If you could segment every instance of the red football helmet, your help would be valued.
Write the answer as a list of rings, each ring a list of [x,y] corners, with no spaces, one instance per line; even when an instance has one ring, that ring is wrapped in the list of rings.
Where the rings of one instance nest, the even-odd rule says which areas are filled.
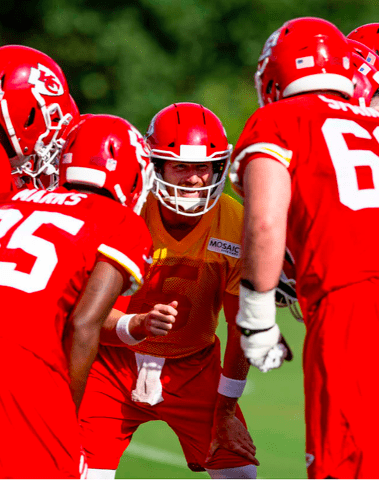
[[[288,21],[268,38],[258,61],[258,66],[255,78],[259,101],[261,106],[288,97],[302,93],[320,90],[330,90],[339,92],[348,97],[353,95],[354,87],[352,81],[354,70],[351,60],[351,51],[346,38],[332,23],[322,19],[310,17],[304,17]]]
[[[347,38],[358,41],[366,46],[373,51],[379,56],[379,23],[369,23],[371,24],[366,24],[357,28],[348,34]]]
[[[135,127],[125,120],[116,116],[100,114],[94,115],[83,115],[79,122],[71,131],[63,148],[60,164],[59,184],[85,185],[91,188],[103,189],[109,192],[115,200],[126,206],[130,207],[139,214],[152,182],[152,173],[153,167],[149,159],[149,150],[140,133]]]
[[[157,113],[151,121],[145,138],[151,149],[150,155],[154,165],[154,174],[153,193],[165,207],[185,216],[195,216],[204,214],[216,204],[223,190],[230,161],[232,145],[228,144],[226,133],[222,123],[213,112],[199,104],[191,103],[177,103],[169,106]],[[193,163],[213,162],[213,172],[212,185],[196,188],[206,193],[205,198],[180,197],[179,190],[191,191],[193,188],[174,185],[164,181],[162,174],[162,167],[165,160]],[[175,193],[174,196],[170,196],[166,187],[171,187]]]
[[[73,117],[69,124],[62,126],[61,135],[56,141],[56,143],[51,150],[50,154],[45,157],[41,157],[35,156],[34,160],[31,159],[22,166],[22,171],[21,175],[17,170],[13,172],[15,183],[20,185],[18,189],[27,188],[37,188],[53,190],[58,186],[59,180],[59,156],[62,148],[67,138],[68,134],[74,126],[78,123],[80,116],[78,108],[74,100],[70,95],[71,108],[70,113]]]
[[[372,50],[365,45],[355,40],[349,39],[348,38],[348,42],[352,49],[352,50],[366,60],[369,64],[374,66],[377,70],[379,67],[379,56]]]
[[[64,130],[71,122],[77,108],[70,96],[66,79],[60,68],[50,57],[39,51],[28,47],[16,45],[0,47],[0,141],[5,149],[10,160],[13,172],[21,174],[26,173],[34,178],[43,172],[47,173],[51,157],[55,158],[62,145],[60,138]]]
[[[369,63],[357,53],[353,53],[352,57],[352,61],[355,68],[354,77],[353,75],[354,91],[353,98],[357,99],[361,106],[370,106],[371,100],[374,95],[378,90],[379,86],[379,72],[373,65]]]

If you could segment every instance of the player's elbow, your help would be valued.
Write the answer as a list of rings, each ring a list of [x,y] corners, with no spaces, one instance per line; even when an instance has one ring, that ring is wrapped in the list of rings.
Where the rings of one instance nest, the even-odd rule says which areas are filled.
[[[255,237],[267,237],[275,235],[279,232],[285,230],[286,227],[284,222],[283,222],[275,215],[267,214],[259,215],[252,219],[251,224],[250,234]]]

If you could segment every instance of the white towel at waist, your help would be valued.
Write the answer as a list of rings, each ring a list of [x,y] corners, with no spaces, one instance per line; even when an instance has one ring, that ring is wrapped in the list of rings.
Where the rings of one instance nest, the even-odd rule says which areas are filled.
[[[132,393],[131,399],[136,402],[140,402],[149,404],[153,406],[162,401],[163,401],[162,392],[162,386],[160,378],[161,376],[163,366],[165,362],[165,358],[139,354],[140,353],[135,353],[138,375],[136,386]]]

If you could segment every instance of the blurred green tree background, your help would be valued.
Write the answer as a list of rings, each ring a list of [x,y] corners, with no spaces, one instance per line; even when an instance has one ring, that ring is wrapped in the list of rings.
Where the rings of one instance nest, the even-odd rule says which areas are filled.
[[[246,120],[257,107],[253,76],[258,56],[267,37],[285,21],[298,16],[318,16],[332,21],[346,34],[361,24],[377,21],[378,2],[370,0],[125,0],[8,0],[2,3],[0,17],[0,31],[3,44],[21,44],[36,48],[48,54],[61,66],[67,77],[71,91],[82,113],[110,113],[125,117],[144,133],[152,116],[162,108],[173,102],[190,101],[201,103],[215,112],[224,123],[231,143],[235,144]]]

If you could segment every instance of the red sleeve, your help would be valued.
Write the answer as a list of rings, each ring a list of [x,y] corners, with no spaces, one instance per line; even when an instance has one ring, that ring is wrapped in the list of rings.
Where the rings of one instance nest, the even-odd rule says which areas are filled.
[[[231,324],[234,325],[236,324],[236,317],[238,312],[239,306],[239,296],[237,295],[233,295],[226,292],[224,294],[223,301],[223,305],[225,317],[226,322]]]
[[[119,296],[113,308],[120,311],[124,313],[126,313],[128,306],[130,302],[131,297],[129,296]]]
[[[288,132],[291,127],[284,120],[279,103],[274,104],[258,109],[252,117],[248,120],[232,155],[232,165],[230,175],[230,179],[234,188],[239,195],[243,196],[243,174],[248,163],[255,158],[262,157],[270,158],[279,161],[288,168],[292,155],[292,151],[284,139],[289,137],[283,133]]]
[[[98,248],[98,259],[111,263],[114,266],[122,273],[124,280],[123,295],[131,295],[137,291],[143,284],[143,280],[152,261],[152,255],[153,249],[151,235],[143,219],[126,207],[120,207],[126,211],[120,222],[112,227],[112,231],[103,239],[103,243]]]

